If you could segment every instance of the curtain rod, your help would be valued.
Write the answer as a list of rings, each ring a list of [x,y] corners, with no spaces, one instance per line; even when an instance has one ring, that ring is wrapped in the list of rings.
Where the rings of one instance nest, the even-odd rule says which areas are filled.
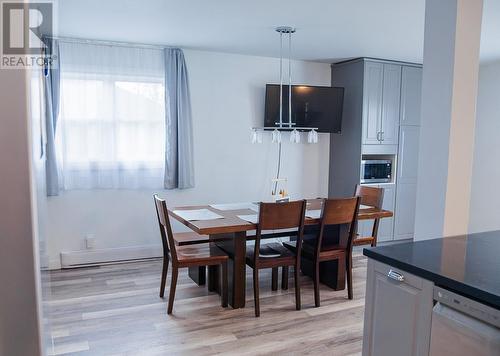
[[[156,49],[175,48],[180,48],[176,47],[163,45],[148,44],[131,42],[102,40],[70,37],[46,36],[47,38],[57,40],[64,42],[72,43],[95,44],[109,46],[135,47],[142,48]]]

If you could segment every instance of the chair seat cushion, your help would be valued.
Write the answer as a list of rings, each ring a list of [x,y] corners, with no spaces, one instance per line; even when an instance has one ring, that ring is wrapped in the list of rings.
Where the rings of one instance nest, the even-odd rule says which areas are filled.
[[[314,249],[315,247],[312,241],[308,242],[304,240],[302,246],[302,254],[305,255],[314,255]],[[296,248],[297,242],[295,241],[290,241],[288,242],[283,242],[283,246],[288,249],[292,251],[294,253],[296,253],[297,247]]]
[[[292,265],[295,260],[295,254],[290,250],[286,248],[280,243],[269,243],[267,244],[261,244],[259,250],[259,263],[263,266],[267,266],[274,263],[284,262],[291,262]],[[254,255],[255,251],[254,246],[247,246],[246,259],[248,265],[253,266],[254,264]]]
[[[314,251],[315,247],[315,242],[311,240],[304,240],[302,246],[303,250],[312,251]],[[290,241],[288,242],[283,242],[283,246],[284,246],[292,251],[296,251],[296,246],[297,242],[295,241]],[[321,251],[336,250],[342,249],[342,247],[337,244],[333,245],[326,245],[322,247]]]
[[[331,245],[329,246],[324,246],[320,252],[320,260],[326,260],[331,258],[335,258],[345,253],[345,249],[344,249],[338,245]],[[315,248],[315,244],[311,241],[304,241],[302,245],[302,256],[306,257],[306,258],[310,259],[314,258]],[[296,245],[296,241],[292,241],[288,242],[283,242],[283,246],[288,249],[295,253],[297,248]]]
[[[177,256],[179,263],[183,264],[198,263],[207,265],[214,264],[219,264],[229,258],[221,249],[216,246],[212,245],[206,245],[202,246],[194,245],[189,245],[187,246],[177,246],[176,248]]]

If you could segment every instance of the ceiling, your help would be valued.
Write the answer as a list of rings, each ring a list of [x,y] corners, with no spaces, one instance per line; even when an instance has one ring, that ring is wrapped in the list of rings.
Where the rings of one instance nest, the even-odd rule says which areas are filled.
[[[274,57],[279,57],[279,37],[274,28],[280,25],[292,25],[298,29],[293,38],[293,57],[297,59],[332,62],[348,58],[364,56],[422,63],[423,47],[425,0],[259,0],[105,0],[60,0],[58,7],[58,28],[60,36],[64,36],[171,45],[186,48]],[[484,62],[500,59],[500,0],[485,0],[481,57]]]

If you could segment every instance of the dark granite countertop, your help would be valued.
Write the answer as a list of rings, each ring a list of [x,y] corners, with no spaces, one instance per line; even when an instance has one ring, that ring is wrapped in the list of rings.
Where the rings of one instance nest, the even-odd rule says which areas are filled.
[[[372,248],[365,248],[362,252],[368,257],[395,267],[431,281],[437,285],[496,308],[500,310],[500,231],[494,231],[460,236],[389,245]]]

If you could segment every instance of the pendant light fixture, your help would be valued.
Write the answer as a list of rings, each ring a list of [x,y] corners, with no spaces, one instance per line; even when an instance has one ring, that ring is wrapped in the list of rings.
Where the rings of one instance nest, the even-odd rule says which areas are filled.
[[[308,143],[318,143],[318,128],[312,127],[297,127],[295,123],[292,120],[292,61],[291,57],[292,35],[296,32],[295,28],[288,26],[280,26],[275,29],[280,35],[280,83],[279,122],[275,122],[275,126],[263,127],[252,127],[252,143],[261,143],[262,139],[258,139],[258,134],[266,130],[272,130],[272,143],[281,143],[281,131],[290,131],[290,142],[295,143],[300,143],[301,136],[299,131],[308,131]],[[284,120],[283,113],[283,89],[284,85],[283,74],[283,50],[284,36],[288,36],[288,109],[288,118]]]

